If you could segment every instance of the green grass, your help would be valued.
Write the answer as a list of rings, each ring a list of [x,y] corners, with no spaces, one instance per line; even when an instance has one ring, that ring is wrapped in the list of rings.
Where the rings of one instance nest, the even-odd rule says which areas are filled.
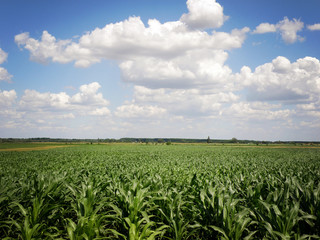
[[[103,145],[93,144],[41,151],[19,152],[0,152],[0,237],[10,239],[164,239],[318,239],[320,235],[320,148],[266,148],[199,145],[146,145],[132,144],[122,145],[112,144]]]

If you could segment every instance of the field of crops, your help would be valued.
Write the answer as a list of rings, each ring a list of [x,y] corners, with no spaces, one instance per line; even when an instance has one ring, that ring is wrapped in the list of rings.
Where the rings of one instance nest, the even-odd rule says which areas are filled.
[[[0,239],[128,239],[132,240],[145,239],[318,239],[320,235],[320,148],[265,148],[200,145],[196,146],[186,145],[95,145],[84,145],[40,151],[18,152],[0,151]]]

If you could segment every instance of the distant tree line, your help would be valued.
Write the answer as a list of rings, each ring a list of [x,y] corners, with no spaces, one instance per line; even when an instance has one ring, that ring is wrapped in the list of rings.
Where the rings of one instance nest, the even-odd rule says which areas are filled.
[[[231,143],[248,144],[264,145],[273,144],[320,144],[320,141],[311,141],[313,142],[305,141],[267,141],[245,140],[240,140],[236,138],[228,139],[211,139],[208,135],[208,138],[200,139],[178,138],[124,138],[116,139],[112,138],[100,139],[101,138],[95,139],[77,139],[55,138],[44,138],[46,137],[40,138],[0,138],[0,143],[19,143],[24,142],[22,143],[35,142],[44,142],[67,143],[79,143],[83,142],[92,143],[152,143],[156,144],[173,143],[205,143],[212,144],[216,143],[225,144]]]

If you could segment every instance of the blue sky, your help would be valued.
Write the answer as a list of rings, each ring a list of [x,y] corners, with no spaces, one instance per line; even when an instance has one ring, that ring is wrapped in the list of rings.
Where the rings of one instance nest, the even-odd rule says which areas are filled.
[[[123,137],[167,137],[229,139],[233,137],[240,139],[273,140],[319,140],[320,126],[320,20],[318,12],[320,5],[319,0],[297,1],[288,0],[278,1],[257,1],[253,0],[237,1],[191,0],[185,1],[175,0],[101,1],[42,1],[2,0],[0,7],[0,137],[118,138]]]

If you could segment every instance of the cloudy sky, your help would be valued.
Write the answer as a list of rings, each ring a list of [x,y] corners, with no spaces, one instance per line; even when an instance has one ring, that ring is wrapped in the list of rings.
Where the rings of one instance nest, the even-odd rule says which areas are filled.
[[[166,137],[228,139],[235,137],[239,139],[272,140],[320,140],[320,1],[276,0],[265,1],[247,0],[243,1],[233,0],[121,0],[114,1],[90,0],[68,1],[61,0],[47,1],[1,0],[0,8],[0,137],[114,138],[127,137]]]

